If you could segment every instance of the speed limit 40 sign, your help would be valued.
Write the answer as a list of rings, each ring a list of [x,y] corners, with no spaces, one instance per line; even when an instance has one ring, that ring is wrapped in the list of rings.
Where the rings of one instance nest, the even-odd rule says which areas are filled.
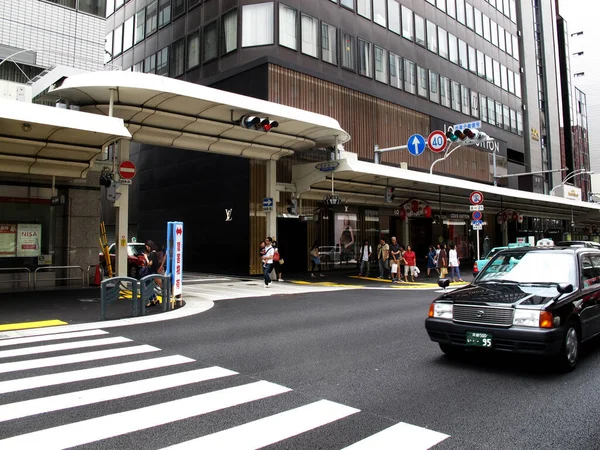
[[[445,150],[447,144],[447,140],[446,136],[443,132],[439,130],[435,130],[429,135],[428,140],[428,146],[433,152],[437,153],[441,152]]]

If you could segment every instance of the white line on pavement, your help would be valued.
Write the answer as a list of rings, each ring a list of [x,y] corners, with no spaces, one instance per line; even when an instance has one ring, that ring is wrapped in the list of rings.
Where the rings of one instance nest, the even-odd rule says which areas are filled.
[[[112,338],[107,338],[79,341],[64,343],[29,347],[0,351],[0,358],[5,358],[18,356],[29,355],[81,348],[102,346],[131,342],[131,339],[123,337],[110,337]]]
[[[55,340],[60,340],[94,336],[109,334],[108,332],[98,329],[94,329],[92,330],[82,331],[78,332],[64,333],[52,335],[37,336],[11,339],[7,340],[0,340],[0,347],[17,345]]]
[[[407,450],[426,450],[448,438],[449,436],[429,429],[402,422],[383,430],[343,449],[344,450],[370,450],[374,449],[381,450],[394,450],[398,449]]]

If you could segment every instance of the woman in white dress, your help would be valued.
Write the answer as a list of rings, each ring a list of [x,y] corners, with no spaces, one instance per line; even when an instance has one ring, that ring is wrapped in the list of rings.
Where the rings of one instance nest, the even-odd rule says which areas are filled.
[[[453,243],[449,252],[448,259],[448,263],[450,270],[450,278],[452,282],[459,281],[457,282],[462,282],[459,265],[460,265],[458,254],[456,248]]]

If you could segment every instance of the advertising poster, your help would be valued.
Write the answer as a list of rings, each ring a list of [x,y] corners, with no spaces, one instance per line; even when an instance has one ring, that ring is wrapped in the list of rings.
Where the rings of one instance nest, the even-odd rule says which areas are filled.
[[[17,226],[13,224],[0,224],[0,258],[5,257],[17,257],[17,238],[16,236]]]
[[[41,224],[18,224],[17,229],[17,257],[38,257],[41,253]]]
[[[340,254],[340,261],[347,262],[355,261],[358,246],[356,233],[357,227],[357,215],[350,213],[339,213],[335,215],[335,233]]]

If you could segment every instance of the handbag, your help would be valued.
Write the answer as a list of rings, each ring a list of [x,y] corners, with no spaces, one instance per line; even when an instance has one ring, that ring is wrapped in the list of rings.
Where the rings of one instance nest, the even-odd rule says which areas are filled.
[[[274,253],[273,257],[273,261],[275,262],[279,262],[280,260],[280,255],[277,250],[277,252]]]

